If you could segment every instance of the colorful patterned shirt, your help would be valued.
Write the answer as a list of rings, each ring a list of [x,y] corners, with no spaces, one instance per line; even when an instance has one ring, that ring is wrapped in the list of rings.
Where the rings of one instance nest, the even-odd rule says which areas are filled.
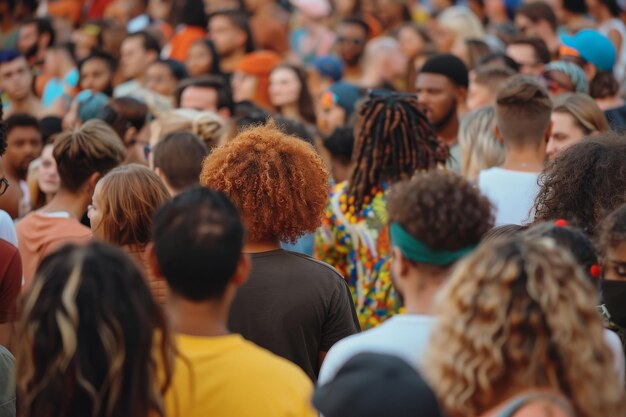
[[[347,194],[348,183],[344,182],[335,186],[332,190],[321,228],[316,232],[315,247],[315,257],[335,267],[348,282],[362,329],[374,327],[397,312],[399,308],[399,299],[392,284],[390,269],[391,252],[387,221],[387,214],[385,196],[383,190],[367,200],[360,214],[350,207]]]

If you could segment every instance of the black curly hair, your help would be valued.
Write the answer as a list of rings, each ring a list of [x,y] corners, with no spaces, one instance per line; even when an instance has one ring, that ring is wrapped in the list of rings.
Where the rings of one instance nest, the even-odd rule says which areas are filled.
[[[389,223],[398,223],[410,234],[433,249],[453,251],[479,244],[484,235],[493,227],[494,219],[490,202],[473,186],[461,176],[447,171],[435,171],[427,173],[420,173],[411,179],[399,182],[391,188],[387,202]]]
[[[4,122],[3,111],[3,105],[1,97],[0,98],[0,158],[5,153],[7,145],[6,143],[7,129],[6,123]]]
[[[569,148],[548,165],[539,179],[540,189],[534,204],[535,222],[563,219],[580,228],[590,235],[594,234],[597,226],[603,218],[615,209],[626,202],[626,140],[614,133],[606,133],[587,139]]]

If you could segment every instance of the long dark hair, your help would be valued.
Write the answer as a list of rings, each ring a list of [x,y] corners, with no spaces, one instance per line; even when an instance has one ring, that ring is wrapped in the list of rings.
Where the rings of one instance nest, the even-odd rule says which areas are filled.
[[[86,246],[68,245],[44,259],[25,299],[19,330],[21,349],[17,353],[17,389],[23,417],[63,417],[68,416],[131,417],[164,416],[162,396],[170,384],[173,349],[164,314],[154,301],[142,274],[132,260],[120,250],[102,243],[95,242]],[[157,388],[157,366],[164,371],[160,392]]]
[[[308,87],[306,71],[301,67],[291,64],[281,64],[275,67],[273,71],[280,69],[289,69],[295,73],[301,86],[300,93],[298,99],[298,111],[303,120],[314,125],[316,124],[316,118],[313,99]]]

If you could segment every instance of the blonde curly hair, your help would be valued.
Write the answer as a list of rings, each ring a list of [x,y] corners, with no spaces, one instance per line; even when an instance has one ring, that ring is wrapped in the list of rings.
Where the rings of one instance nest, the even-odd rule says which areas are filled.
[[[569,399],[579,417],[601,416],[615,417],[624,415],[623,387],[613,367],[613,354],[604,341],[602,321],[594,306],[597,302],[594,289],[570,255],[557,247],[552,239],[515,238],[495,240],[484,244],[456,268],[436,304],[438,320],[426,358],[426,371],[443,407],[451,417],[480,415],[518,392],[536,389],[559,393]]]

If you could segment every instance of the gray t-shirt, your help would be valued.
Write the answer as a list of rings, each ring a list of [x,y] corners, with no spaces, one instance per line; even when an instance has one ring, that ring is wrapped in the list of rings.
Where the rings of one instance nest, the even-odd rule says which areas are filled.
[[[0,345],[0,417],[16,417],[15,374],[15,360],[11,353],[4,347]]]
[[[233,332],[242,334],[245,338],[270,351],[293,362],[301,367],[314,382],[317,378],[320,352],[326,352],[338,341],[359,331],[358,321],[348,286],[343,277],[333,267],[305,255],[279,250],[252,254],[252,273],[247,282],[239,289],[231,308],[229,319],[229,329]]]

